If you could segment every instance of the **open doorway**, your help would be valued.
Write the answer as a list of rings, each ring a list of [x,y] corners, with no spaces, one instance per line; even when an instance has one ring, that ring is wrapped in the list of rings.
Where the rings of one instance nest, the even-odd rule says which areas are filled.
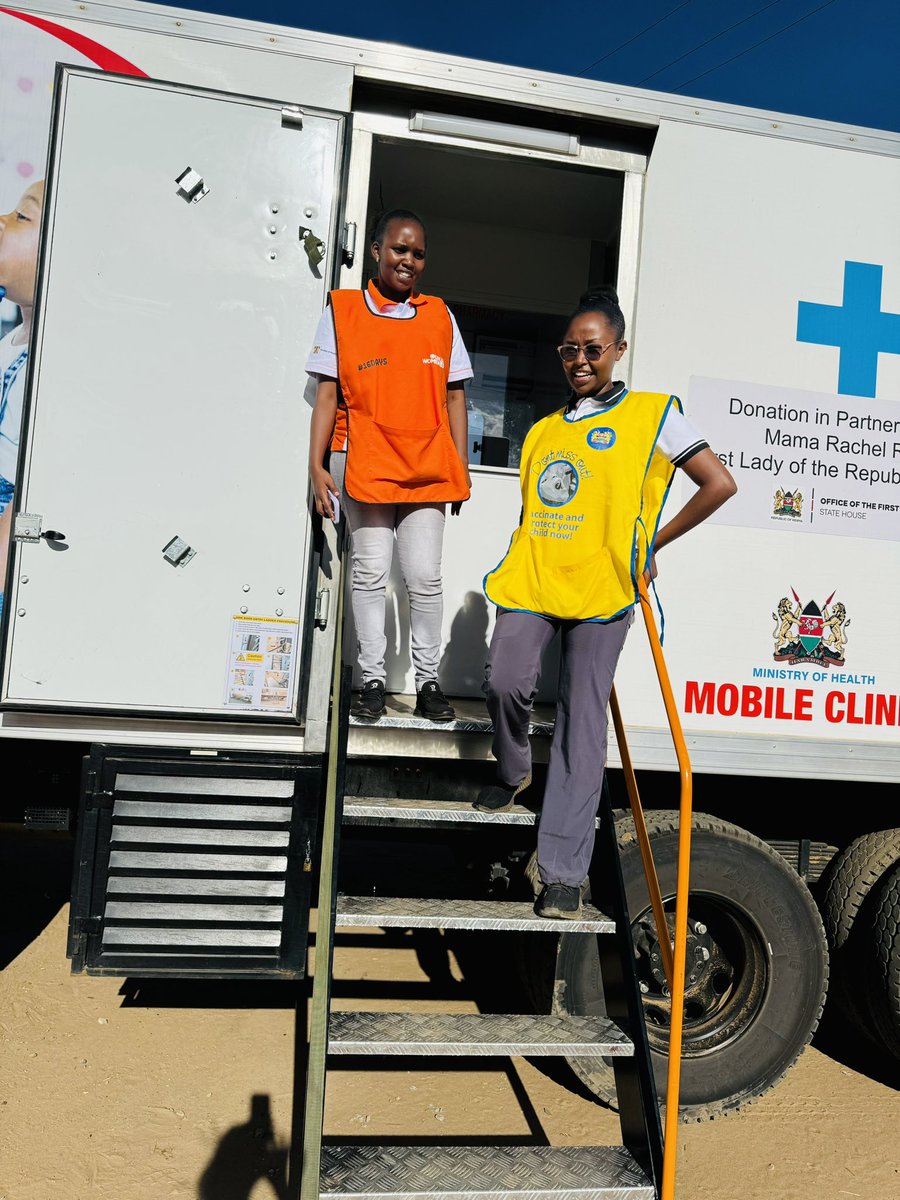
[[[523,438],[532,424],[564,403],[565,389],[556,351],[569,313],[587,286],[616,282],[622,219],[624,176],[621,172],[376,138],[373,143],[367,213],[367,234],[380,212],[398,206],[419,212],[428,227],[429,250],[425,289],[442,297],[453,310],[472,361],[475,377],[467,386],[472,465],[518,468]]]

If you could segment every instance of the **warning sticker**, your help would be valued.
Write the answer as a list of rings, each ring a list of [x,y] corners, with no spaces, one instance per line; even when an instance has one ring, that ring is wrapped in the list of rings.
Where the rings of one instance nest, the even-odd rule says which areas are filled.
[[[298,622],[289,619],[254,615],[235,614],[232,618],[225,687],[225,703],[228,707],[254,711],[291,711],[294,703],[296,654],[298,638]]]

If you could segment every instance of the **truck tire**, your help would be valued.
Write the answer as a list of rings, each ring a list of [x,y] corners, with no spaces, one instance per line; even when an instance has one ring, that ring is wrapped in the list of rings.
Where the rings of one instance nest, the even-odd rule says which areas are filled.
[[[860,983],[866,974],[871,954],[868,921],[858,922],[859,914],[884,877],[900,859],[900,830],[892,829],[866,834],[856,839],[831,861],[822,879],[822,914],[831,955],[832,984],[829,999],[834,1008],[853,1024],[871,1034],[872,1017]]]
[[[873,1023],[873,1031],[880,1043],[900,1062],[900,863],[887,873],[877,891],[873,904],[870,930],[868,970],[865,977],[868,1007]]]
[[[768,844],[730,823],[696,813],[692,823],[693,834],[684,1035],[679,1112],[681,1121],[703,1121],[732,1113],[772,1088],[788,1071],[812,1037],[821,1016],[827,985],[827,948],[820,915],[806,885]],[[658,948],[633,821],[628,816],[615,823],[654,1070],[660,1098],[665,1097],[669,1014]],[[596,939],[565,933],[559,938],[551,1003],[556,1011],[577,1014],[605,1013]],[[650,812],[647,822],[664,901],[673,913],[679,822],[675,812]],[[616,1095],[611,1061],[576,1057],[568,1060],[576,1074],[599,1099],[612,1104]],[[533,998],[548,1006],[547,986],[531,990]]]

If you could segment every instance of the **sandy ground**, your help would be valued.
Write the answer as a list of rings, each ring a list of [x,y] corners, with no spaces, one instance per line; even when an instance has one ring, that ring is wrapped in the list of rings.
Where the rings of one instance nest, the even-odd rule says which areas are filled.
[[[286,1185],[295,1045],[295,989],[291,984],[158,982],[137,985],[129,981],[70,976],[65,956],[67,859],[72,850],[61,843],[32,847],[21,840],[11,846],[1,887],[7,921],[0,944],[5,968],[0,976],[0,1200],[261,1200],[294,1195]],[[900,1199],[900,1099],[890,1070],[832,1034],[819,1038],[779,1087],[744,1112],[715,1123],[680,1129],[678,1200],[837,1200],[841,1198]],[[466,1060],[445,1073],[418,1059],[360,1069],[358,1058],[332,1072],[327,1096],[326,1132],[348,1138],[443,1137],[595,1144],[620,1141],[617,1118],[581,1092],[565,1068],[549,1060]],[[360,930],[340,934],[335,961],[335,1007],[478,1011],[478,943],[413,940],[410,934]]]

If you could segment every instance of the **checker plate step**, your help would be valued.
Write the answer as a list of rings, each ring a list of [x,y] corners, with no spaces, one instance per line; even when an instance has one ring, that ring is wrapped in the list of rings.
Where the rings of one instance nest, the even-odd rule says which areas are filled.
[[[355,1200],[480,1200],[545,1200],[653,1200],[655,1192],[652,1184],[624,1147],[471,1146],[451,1145],[435,1146],[324,1146],[320,1193],[321,1200],[351,1197]]]
[[[485,901],[407,898],[360,897],[339,895],[337,901],[336,926],[351,926],[532,931],[548,933],[573,932],[611,933],[616,928],[613,921],[590,905],[585,905],[581,920],[549,919],[536,916],[530,902]]]
[[[431,800],[349,796],[344,798],[343,823],[357,825],[408,824],[414,825],[441,822],[456,824],[496,824],[535,825],[536,814],[522,805],[514,805],[506,811],[488,812],[475,809],[470,801]]]
[[[548,1015],[459,1014],[392,1012],[332,1012],[329,1033],[329,1052],[334,1054],[458,1056],[480,1055],[511,1056],[576,1055],[629,1056],[633,1054],[633,1044],[619,1028],[606,1018]]]

